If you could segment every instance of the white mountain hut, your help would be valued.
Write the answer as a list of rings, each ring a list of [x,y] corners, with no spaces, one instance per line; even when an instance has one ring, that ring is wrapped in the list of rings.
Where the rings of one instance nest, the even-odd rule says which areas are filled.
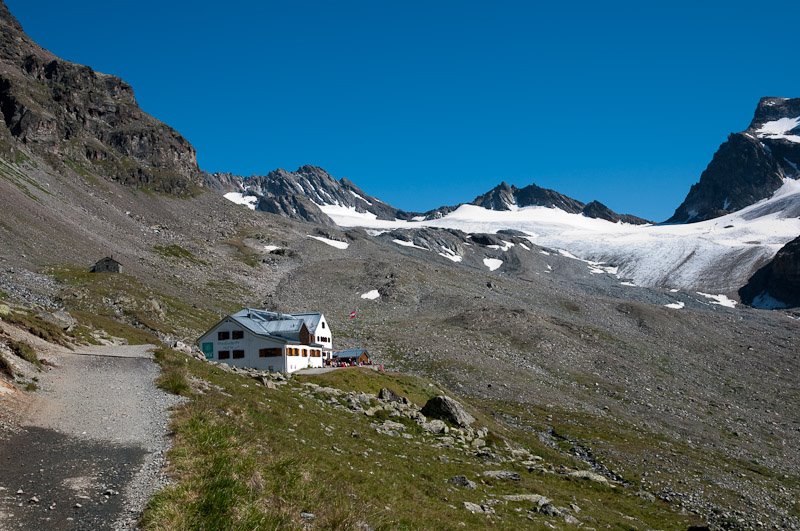
[[[304,368],[322,367],[330,355],[332,347],[332,335],[323,314],[314,312],[289,314],[246,308],[224,318],[198,339],[198,343],[206,358],[239,367],[246,367],[275,372],[291,373]]]

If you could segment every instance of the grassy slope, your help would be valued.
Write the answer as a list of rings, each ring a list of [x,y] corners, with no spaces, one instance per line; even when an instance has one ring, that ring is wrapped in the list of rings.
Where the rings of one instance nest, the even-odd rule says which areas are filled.
[[[198,331],[207,328],[218,319],[216,313],[187,303],[175,297],[168,296],[145,285],[129,274],[91,273],[81,268],[63,266],[51,270],[53,276],[68,287],[65,291],[64,303],[68,310],[82,323],[91,327],[104,330],[111,335],[127,339],[131,344],[152,343],[156,334],[183,335],[194,336]]]
[[[659,502],[650,502],[621,487],[614,488],[590,482],[570,480],[555,474],[530,473],[519,464],[491,464],[459,449],[433,447],[416,431],[412,440],[380,434],[373,429],[367,416],[339,409],[308,395],[297,379],[275,389],[267,389],[251,379],[226,372],[208,364],[165,349],[158,356],[164,372],[161,384],[188,395],[191,399],[177,411],[174,419],[175,443],[169,455],[175,483],[154,497],[143,519],[145,529],[216,529],[303,528],[302,512],[314,513],[314,528],[351,529],[365,523],[377,529],[539,528],[550,522],[563,527],[564,519],[529,513],[530,502],[498,502],[494,516],[472,514],[463,508],[463,502],[484,503],[503,494],[537,493],[547,496],[558,506],[579,505],[578,519],[594,527],[684,529],[690,521]],[[383,375],[371,371],[347,370],[303,380],[348,390],[374,392],[381,387],[390,387],[419,403],[439,389],[434,383],[397,374]],[[565,459],[523,432],[498,426],[475,404],[470,404],[487,427],[546,459]],[[511,469],[523,475],[520,482],[480,480],[480,472],[495,469]],[[479,484],[476,490],[461,489],[446,482],[455,475],[465,475]]]

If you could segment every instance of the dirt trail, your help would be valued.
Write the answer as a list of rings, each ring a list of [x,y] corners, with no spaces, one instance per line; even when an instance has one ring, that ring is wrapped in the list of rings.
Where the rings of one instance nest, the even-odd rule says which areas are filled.
[[[0,442],[0,529],[128,529],[133,527],[148,498],[164,481],[161,471],[168,442],[169,408],[180,400],[154,387],[159,367],[152,361],[151,346],[104,346],[100,347],[82,347],[74,352],[51,348],[44,357],[57,366],[40,375],[40,389],[25,413],[21,430]]]

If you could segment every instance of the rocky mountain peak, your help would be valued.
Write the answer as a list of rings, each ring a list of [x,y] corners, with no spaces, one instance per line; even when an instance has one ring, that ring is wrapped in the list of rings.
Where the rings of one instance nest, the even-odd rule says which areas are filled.
[[[667,222],[671,223],[690,223],[715,218],[741,209],[772,196],[787,178],[796,179],[800,177],[800,98],[783,98],[767,97],[760,100],[748,129],[740,133],[731,134],[718,150],[696,184],[692,186],[686,198]]]
[[[356,214],[371,215],[383,220],[410,219],[410,215],[385,203],[365,193],[351,181],[345,178],[338,180],[321,167],[310,165],[303,165],[295,171],[288,171],[282,168],[271,171],[267,175],[244,178],[227,174],[215,174],[207,177],[207,187],[223,192],[239,191],[243,194],[256,197],[256,209],[297,219],[333,226],[333,221],[324,213],[324,209],[345,210]]]
[[[603,219],[614,222],[621,221],[628,223],[640,224],[649,223],[647,220],[626,214],[620,215],[596,200],[586,204],[551,189],[544,188],[534,184],[519,188],[504,181],[486,193],[475,198],[472,204],[493,210],[504,211],[532,206],[540,206],[559,209],[569,213],[582,214],[588,217]]]
[[[584,216],[596,219],[602,219],[616,223],[620,221],[631,224],[648,224],[652,222],[642,218],[628,214],[618,214],[601,202],[594,200],[584,206],[581,212]]]
[[[800,98],[766,97],[762,97],[758,104],[752,120],[748,128],[749,131],[757,131],[766,123],[783,119],[788,118],[800,117]]]
[[[295,173],[309,175],[315,175],[322,176],[333,179],[333,178],[327,171],[320,167],[306,164],[301,166],[297,169]]]
[[[516,191],[515,195],[518,207],[537,206],[542,206],[550,208],[557,208],[569,213],[580,213],[585,205],[579,201],[558,192],[554,190],[541,187],[535,184],[530,184]]]
[[[503,181],[497,186],[486,193],[475,198],[472,203],[478,206],[489,209],[498,211],[509,210],[517,206],[516,188]]]

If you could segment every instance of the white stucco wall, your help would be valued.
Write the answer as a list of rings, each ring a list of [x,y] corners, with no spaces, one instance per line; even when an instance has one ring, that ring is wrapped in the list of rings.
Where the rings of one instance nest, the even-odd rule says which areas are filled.
[[[315,330],[310,330],[310,332],[314,337],[315,342],[320,343],[323,347],[324,350],[332,350],[332,334],[325,318],[322,314]],[[325,337],[331,340],[325,342],[316,340],[319,337]]]
[[[204,343],[213,343],[213,351],[211,360],[218,361],[237,367],[248,367],[262,370],[278,372],[286,372],[284,356],[260,358],[257,351],[264,348],[283,348],[284,343],[255,335],[231,319],[226,319],[199,338],[198,343],[202,351]],[[244,333],[244,338],[236,340],[230,339],[221,341],[217,339],[219,330],[232,332],[241,329]],[[217,353],[222,350],[231,351],[231,358],[220,360]],[[244,358],[232,359],[232,350],[244,350],[245,354]]]
[[[314,368],[323,366],[323,358],[319,348],[314,348],[301,345],[287,345],[287,349],[289,349],[293,352],[300,351],[301,355],[286,355],[287,365],[287,372],[293,372],[305,368]],[[316,356],[311,355],[314,351],[318,351],[320,355]]]

